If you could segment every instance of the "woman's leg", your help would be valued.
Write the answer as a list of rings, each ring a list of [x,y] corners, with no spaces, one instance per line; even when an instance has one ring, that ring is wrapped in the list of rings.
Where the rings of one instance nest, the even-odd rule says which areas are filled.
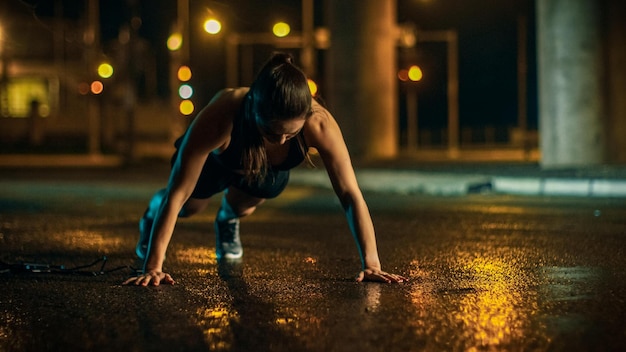
[[[237,259],[241,257],[243,253],[239,232],[239,218],[251,214],[255,211],[257,206],[264,202],[264,199],[251,196],[234,187],[230,187],[225,191],[221,205],[216,216],[215,226],[216,238],[216,255],[218,259],[224,258],[229,259]]]
[[[161,189],[153,196],[144,214],[140,220],[139,225],[140,237],[136,247],[136,254],[141,259],[145,259],[151,237],[154,220],[166,194],[166,189]],[[190,198],[184,205],[179,214],[180,217],[189,217],[205,209],[209,202],[209,198],[203,199]]]

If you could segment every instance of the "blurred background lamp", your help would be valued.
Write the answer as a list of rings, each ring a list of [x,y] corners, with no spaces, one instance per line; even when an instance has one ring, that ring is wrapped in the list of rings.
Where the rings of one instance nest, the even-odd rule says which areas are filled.
[[[93,81],[90,86],[90,89],[92,93],[97,95],[102,93],[103,91],[103,83],[100,81],[96,81],[98,80],[94,81]]]
[[[423,77],[423,73],[421,69],[416,65],[414,65],[410,67],[408,71],[408,78],[412,81],[417,82],[415,81],[420,81]]]
[[[176,51],[180,49],[181,48],[183,39],[181,34],[179,33],[174,33],[169,36],[169,37],[167,41],[167,48],[171,51]]]
[[[184,100],[180,103],[179,108],[180,113],[186,116],[192,114],[194,110],[194,105],[192,101],[188,100]]]
[[[409,80],[409,73],[408,69],[402,69],[398,71],[398,77],[401,81],[405,82]]]
[[[193,89],[190,85],[186,84],[184,84],[179,87],[179,96],[183,99],[190,99],[193,94]]]
[[[273,27],[273,34],[278,37],[283,37],[287,36],[290,32],[290,27],[287,23],[283,22],[277,22]]]
[[[210,34],[218,34],[221,30],[222,27],[220,22],[213,18],[211,18],[205,21],[203,26],[205,31]]]
[[[191,69],[187,66],[183,65],[178,69],[177,76],[180,81],[185,82],[189,81],[191,79],[192,75]]]
[[[110,78],[113,74],[113,67],[108,63],[101,63],[98,67],[98,75],[102,78]]]

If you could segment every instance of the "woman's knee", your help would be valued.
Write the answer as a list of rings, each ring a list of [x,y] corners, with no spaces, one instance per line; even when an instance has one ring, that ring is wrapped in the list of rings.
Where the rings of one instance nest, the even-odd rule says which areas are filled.
[[[190,198],[184,205],[179,213],[179,217],[189,217],[202,211],[208,206],[209,199],[200,199]]]
[[[239,217],[244,217],[250,215],[256,210],[257,206],[263,203],[265,199],[262,199],[254,205],[248,206],[242,206],[234,210],[237,212],[237,213]]]
[[[262,198],[257,198],[249,195],[235,188],[232,187],[228,189],[225,195],[227,201],[230,206],[235,214],[240,217],[248,216],[253,213],[256,209],[256,207],[263,203],[266,200]]]

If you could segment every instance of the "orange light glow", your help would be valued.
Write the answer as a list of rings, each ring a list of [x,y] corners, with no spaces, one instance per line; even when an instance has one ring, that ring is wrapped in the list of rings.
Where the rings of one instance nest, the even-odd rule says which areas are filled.
[[[180,81],[185,82],[190,80],[192,76],[192,74],[191,69],[187,66],[182,65],[178,70],[177,75],[177,76]]]
[[[85,82],[81,82],[78,86],[78,90],[79,94],[83,95],[87,95],[88,94],[90,90],[90,86],[89,84]]]
[[[101,81],[97,81],[97,80],[91,83],[90,89],[92,93],[97,95],[102,93],[103,91],[103,84]]]
[[[401,81],[405,82],[408,81],[409,77],[408,74],[408,70],[406,69],[401,69],[398,73],[398,77]]]

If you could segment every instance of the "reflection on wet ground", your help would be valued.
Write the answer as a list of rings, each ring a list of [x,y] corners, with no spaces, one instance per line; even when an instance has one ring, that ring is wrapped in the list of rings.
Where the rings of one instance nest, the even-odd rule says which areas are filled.
[[[168,252],[164,270],[172,274],[177,284],[155,288],[120,287],[119,283],[132,273],[126,270],[92,277],[47,273],[13,272],[10,267],[0,272],[0,350],[86,350],[347,351],[417,351],[622,350],[626,345],[626,283],[625,228],[622,207],[578,204],[527,204],[514,198],[444,201],[411,198],[393,199],[371,197],[383,268],[410,277],[410,282],[394,285],[353,282],[359,263],[347,226],[332,195],[297,188],[241,222],[242,236],[246,255],[242,261],[218,263],[215,257],[212,223],[214,210],[179,223]],[[61,192],[71,194],[52,203],[35,199],[40,195],[0,190],[0,208],[16,204],[22,205],[0,214],[0,258],[4,264],[28,261],[78,265],[106,255],[113,266],[137,266],[133,253],[137,232],[137,222],[145,203],[111,195],[94,202],[88,198],[99,192],[80,187],[74,192],[68,184]],[[54,189],[39,193],[52,198]]]

